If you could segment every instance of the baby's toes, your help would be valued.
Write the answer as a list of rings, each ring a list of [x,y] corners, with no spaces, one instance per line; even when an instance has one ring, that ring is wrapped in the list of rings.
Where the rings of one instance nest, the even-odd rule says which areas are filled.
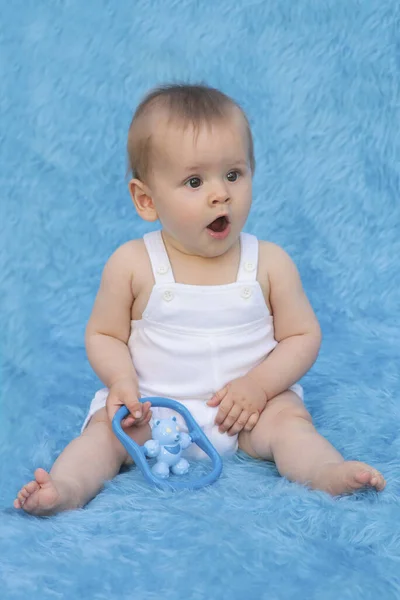
[[[22,506],[26,500],[26,498],[30,495],[26,493],[25,490],[20,490],[22,491],[18,492],[17,497],[18,500],[21,505]]]
[[[40,486],[36,480],[33,480],[27,484],[23,487],[21,491],[24,490],[27,496],[29,496],[40,488]]]
[[[36,482],[38,481],[33,480],[27,484],[21,489],[20,494],[26,499],[35,492],[40,489],[40,485]]]
[[[18,492],[17,497],[14,502],[14,507],[18,509],[21,508],[24,504],[26,500],[27,496],[23,494],[22,490]]]
[[[40,486],[39,487],[38,483],[34,480],[27,484],[18,492],[17,497],[14,503],[15,508],[20,508],[24,505],[26,501],[34,492],[38,490]]]
[[[361,470],[358,472],[354,473],[354,478],[357,483],[365,486],[370,484],[371,482],[372,474],[370,471],[366,470]]]
[[[362,470],[355,474],[355,478],[358,483],[364,486],[368,486],[375,487],[379,491],[383,490],[385,486],[385,481],[383,477],[377,470],[372,468],[367,468],[369,469]]]
[[[375,470],[372,471],[371,476],[370,484],[374,487],[379,491],[381,491],[385,488],[386,484],[385,480],[381,473]]]

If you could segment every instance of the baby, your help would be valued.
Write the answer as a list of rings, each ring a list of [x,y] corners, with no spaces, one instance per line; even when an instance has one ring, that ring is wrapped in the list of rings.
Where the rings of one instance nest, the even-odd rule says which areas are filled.
[[[118,247],[106,264],[85,337],[88,359],[106,387],[95,394],[80,436],[73,440],[56,460],[49,474],[39,467],[33,477],[18,493],[13,506],[39,516],[84,506],[131,459],[112,431],[111,422],[118,408],[125,404],[130,412],[123,424],[126,433],[141,445],[151,438],[152,419],[170,415],[168,409],[150,408],[150,402],[140,403],[138,397],[164,396],[178,400],[188,408],[221,455],[230,455],[239,448],[251,457],[275,462],[281,476],[336,496],[370,486],[381,491],[386,484],[382,475],[368,464],[345,460],[315,429],[303,402],[303,390],[297,382],[315,362],[322,339],[319,324],[304,292],[294,263],[280,247],[242,232],[252,203],[252,178],[255,167],[252,136],[246,115],[234,101],[216,89],[198,85],[169,85],[152,91],[137,108],[128,133],[128,154],[132,176],[128,187],[138,216],[149,222],[160,221],[162,229]]]

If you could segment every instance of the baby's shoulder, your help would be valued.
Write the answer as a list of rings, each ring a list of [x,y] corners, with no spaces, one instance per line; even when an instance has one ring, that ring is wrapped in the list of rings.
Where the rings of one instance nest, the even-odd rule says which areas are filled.
[[[259,261],[264,263],[269,266],[276,268],[276,264],[281,265],[282,263],[293,262],[289,255],[282,247],[271,241],[259,240]]]
[[[148,260],[147,252],[144,244],[143,239],[133,239],[124,243],[113,252],[106,263],[105,270],[117,271],[132,276],[142,271],[146,268]]]
[[[259,273],[268,277],[270,284],[274,280],[280,279],[286,275],[290,277],[297,275],[297,269],[294,262],[288,253],[280,246],[272,242],[268,241],[259,240]]]
[[[144,242],[142,238],[133,239],[126,242],[119,246],[113,253],[110,258],[113,258],[117,261],[125,261],[130,259],[139,260],[147,256],[146,248]]]

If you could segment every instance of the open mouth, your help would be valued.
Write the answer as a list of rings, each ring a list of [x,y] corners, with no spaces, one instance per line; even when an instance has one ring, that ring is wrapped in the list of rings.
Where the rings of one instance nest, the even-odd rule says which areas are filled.
[[[210,223],[207,227],[207,229],[208,229],[215,233],[222,233],[228,228],[229,224],[229,219],[225,216],[221,216],[216,219]]]

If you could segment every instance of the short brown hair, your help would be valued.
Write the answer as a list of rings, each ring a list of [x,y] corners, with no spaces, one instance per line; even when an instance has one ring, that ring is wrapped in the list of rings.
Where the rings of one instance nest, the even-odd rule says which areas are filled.
[[[248,119],[242,108],[231,98],[215,88],[204,85],[168,84],[156,88],[147,94],[138,106],[134,115],[129,129],[127,146],[128,162],[128,169],[134,178],[143,179],[148,175],[152,149],[150,133],[146,132],[143,126],[144,118],[150,114],[154,109],[161,108],[165,109],[170,118],[182,120],[183,125],[190,124],[197,128],[202,124],[206,124],[226,118],[230,109],[237,108],[242,114],[245,124],[248,138],[249,154],[249,164],[253,173],[255,169],[254,144]]]

